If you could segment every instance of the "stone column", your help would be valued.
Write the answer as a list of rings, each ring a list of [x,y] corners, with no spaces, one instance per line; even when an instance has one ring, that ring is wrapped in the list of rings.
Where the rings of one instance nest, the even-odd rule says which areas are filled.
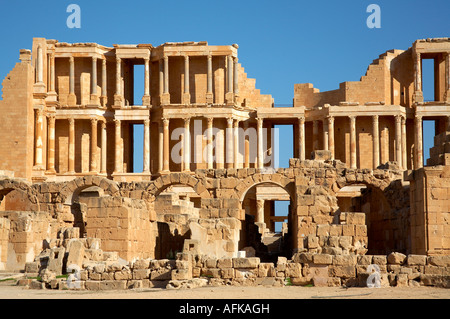
[[[191,155],[190,148],[190,143],[191,139],[190,134],[190,123],[191,119],[189,118],[185,118],[184,121],[184,144],[183,149],[184,167],[184,171],[189,172],[190,170]]]
[[[330,150],[331,154],[331,159],[334,160],[335,158],[335,151],[334,132],[334,118],[333,116],[329,116],[327,117],[328,125],[328,149]]]
[[[213,87],[212,83],[213,78],[212,65],[212,56],[209,54],[207,57],[207,86],[206,101],[208,104],[212,104],[213,102]]]
[[[401,133],[402,137],[401,135],[402,144],[401,142],[402,152],[402,168],[405,170],[407,170],[407,149],[406,130],[406,117],[404,116],[402,116],[401,125],[402,126]]]
[[[265,200],[259,199],[256,200],[257,211],[256,218],[255,222],[260,223],[264,223],[264,208]]]
[[[36,129],[35,146],[35,165],[39,168],[43,168],[43,133],[44,125],[43,114],[43,110],[41,109],[36,109],[36,116],[35,125]]]
[[[233,118],[229,118],[227,119],[226,140],[226,168],[233,168],[233,163],[234,157],[233,153],[234,149],[234,137],[233,139],[234,134],[233,125],[234,120]]]
[[[144,87],[144,95],[142,99],[142,105],[145,106],[149,106],[151,105],[150,90],[150,62],[149,58],[145,58],[144,61],[145,68]]]
[[[52,52],[50,54],[50,92],[52,93],[56,93],[55,86],[55,54],[56,53]]]
[[[106,59],[103,59],[102,62],[102,86],[101,105],[104,107],[106,107],[107,101],[107,63]]]
[[[305,156],[305,117],[301,117],[298,119],[299,135],[298,143],[299,155],[299,159],[303,161],[304,161],[306,157]]]
[[[97,172],[97,160],[98,156],[97,147],[97,134],[98,120],[92,117],[91,122],[91,155],[90,168],[90,172]]]
[[[373,145],[373,169],[377,169],[377,168],[380,164],[380,149],[379,128],[379,119],[378,115],[374,115],[373,117],[372,115],[372,125]]]
[[[323,149],[327,151],[328,149],[329,151],[329,134],[328,129],[329,131],[328,125],[328,121],[324,120],[323,123]]]
[[[169,119],[165,118],[162,119],[163,125],[163,171],[164,173],[168,173],[170,171],[169,166],[169,159],[170,161],[169,154],[169,149],[170,145],[169,142]]]
[[[38,45],[37,52],[36,71],[37,75],[36,82],[40,84],[43,84],[43,51],[41,45]]]
[[[75,64],[73,55],[69,59],[69,88],[68,105],[70,105],[72,106],[77,104],[75,92],[75,68],[74,64]]]
[[[48,157],[47,161],[48,165],[47,169],[49,173],[53,174],[56,173],[55,168],[55,116],[51,114],[48,118]]]
[[[239,71],[238,58],[234,58],[234,62],[233,81],[233,91],[236,99],[239,94]]]
[[[182,95],[182,103],[186,105],[190,104],[190,99],[189,72],[189,57],[187,54],[184,58],[184,92]]]
[[[250,166],[250,144],[248,130],[248,121],[244,121],[245,138],[244,143],[244,168],[249,168]]]
[[[100,173],[102,174],[106,174],[107,166],[107,128],[106,121],[102,121],[101,124],[101,152],[102,150],[101,159],[101,166]]]
[[[122,62],[121,58],[117,57],[116,58],[116,90],[114,98],[114,105],[117,107],[121,107],[122,105],[123,99],[121,85],[122,77],[122,73],[121,66]]]
[[[258,140],[257,144],[258,152],[258,165],[257,167],[261,169],[264,167],[263,140],[263,119],[261,118],[257,118],[257,132]]]
[[[161,97],[161,104],[164,105],[170,104],[169,75],[169,58],[168,56],[164,56],[163,61],[163,93]]]
[[[163,165],[164,155],[163,157],[164,149],[164,129],[162,120],[158,122],[158,132],[159,130],[158,137],[158,148],[159,146],[158,155],[158,161],[159,165],[158,170],[159,173],[162,173],[163,169]]]
[[[401,170],[403,166],[402,153],[402,152],[401,123],[401,119],[402,119],[401,115],[396,115],[395,118],[395,124],[396,122],[395,131],[395,142],[396,160],[398,165]]]
[[[208,116],[207,121],[207,165],[208,169],[213,169],[213,122],[213,118]]]
[[[319,121],[315,120],[313,122],[313,151],[318,150],[319,146],[318,145],[318,122]]]
[[[164,61],[165,60],[161,59],[159,61],[159,94],[160,100],[162,100],[162,96],[164,93]]]
[[[446,85],[444,97],[444,101],[447,103],[450,103],[450,52],[447,52],[446,57],[446,66],[445,71]]]
[[[415,140],[416,148],[415,146],[416,162],[415,169],[418,169],[423,167],[423,147],[422,126],[422,116],[416,115],[415,118]]]
[[[241,168],[239,156],[240,155],[239,142],[239,120],[236,119],[234,122],[233,137],[234,135],[234,161],[233,159],[234,164],[233,168]]]
[[[226,102],[229,106],[230,104],[234,104],[233,83],[233,71],[234,67],[233,62],[233,57],[228,55],[227,60],[227,92],[225,96]]]
[[[97,89],[97,57],[93,57],[92,60],[92,69],[91,88],[91,95],[90,97],[91,103],[96,105],[99,104],[98,94]]]
[[[357,168],[357,163],[356,144],[356,117],[354,116],[349,116],[350,130],[350,168],[355,169]]]
[[[146,119],[145,121],[144,119],[144,136],[143,157],[143,172],[145,173],[149,173],[150,171],[150,119]]]
[[[115,168],[114,173],[122,173],[123,171],[123,155],[122,151],[121,130],[121,120],[116,119],[114,120],[115,124]]]
[[[69,144],[68,165],[68,169],[69,173],[75,173],[75,119],[73,118],[69,118]]]
[[[413,97],[413,103],[422,102],[423,102],[422,81],[422,76],[421,55],[420,53],[416,53],[412,56],[414,57],[415,77],[414,86],[415,84],[415,89]]]

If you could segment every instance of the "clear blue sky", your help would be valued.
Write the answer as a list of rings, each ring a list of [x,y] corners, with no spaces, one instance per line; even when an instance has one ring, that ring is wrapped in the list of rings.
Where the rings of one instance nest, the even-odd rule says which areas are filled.
[[[0,0],[0,32],[2,47],[0,51],[0,79],[4,78],[18,60],[19,49],[31,47],[33,37],[44,37],[65,42],[94,42],[109,46],[115,44],[150,43],[156,46],[165,42],[186,41],[207,41],[211,44],[239,44],[239,59],[249,76],[257,79],[256,84],[263,94],[272,94],[276,104],[292,104],[294,84],[309,82],[322,91],[336,89],[340,82],[359,80],[366,70],[368,65],[381,54],[390,49],[408,49],[417,38],[450,37],[450,0],[419,1],[415,0],[393,0],[298,1],[235,0],[219,1],[204,0],[180,1],[116,1],[112,0],[70,1],[59,0],[37,1],[12,1]],[[381,29],[369,29],[366,24],[367,16],[366,8],[371,2],[381,7]],[[73,2],[81,7],[81,29],[71,29],[66,26],[67,8]],[[281,165],[286,166],[292,151],[281,144]],[[431,130],[425,125],[425,139]],[[292,143],[289,136],[285,141]],[[426,141],[425,148],[429,147]]]

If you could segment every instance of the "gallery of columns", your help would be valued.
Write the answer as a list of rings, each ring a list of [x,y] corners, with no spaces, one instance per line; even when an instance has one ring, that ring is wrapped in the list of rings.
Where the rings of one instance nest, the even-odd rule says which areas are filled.
[[[436,133],[444,131],[448,124],[448,105],[444,102],[450,94],[448,52],[436,56],[446,65],[437,76],[447,88],[436,93],[438,103],[423,103],[420,47],[415,49],[411,98],[416,105],[388,105],[384,102],[363,104],[346,102],[316,107],[294,103],[294,107],[274,107],[273,100],[269,95],[262,95],[255,87],[255,81],[248,78],[237,57],[238,46],[212,46],[204,42],[168,43],[155,47],[149,44],[103,46],[91,43],[71,44],[38,38],[34,39],[32,60],[35,67],[34,101],[35,117],[35,130],[33,179],[38,180],[65,180],[88,174],[98,174],[125,181],[148,180],[169,172],[192,172],[196,169],[245,168],[276,167],[275,154],[277,147],[292,147],[292,156],[308,160],[314,150],[329,150],[332,159],[340,160],[349,168],[363,168],[374,169],[388,162],[395,162],[399,169],[416,169],[424,166],[423,149],[423,120],[434,119]],[[286,138],[277,136],[272,129],[280,125],[292,126],[293,146],[278,143]],[[136,127],[142,127],[141,152],[136,152]],[[142,156],[142,170],[138,171],[134,164],[135,156]],[[136,91],[143,92],[142,98],[136,98]],[[421,56],[428,58],[431,52]]]

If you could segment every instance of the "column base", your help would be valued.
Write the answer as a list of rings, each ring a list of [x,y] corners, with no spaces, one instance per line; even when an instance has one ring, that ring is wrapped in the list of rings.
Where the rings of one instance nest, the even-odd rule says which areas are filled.
[[[190,103],[191,97],[189,93],[183,93],[182,100],[182,104],[187,105],[191,104]]]
[[[103,107],[106,107],[107,101],[107,99],[108,101],[107,96],[101,96],[100,98],[100,102]]]
[[[444,95],[444,99],[445,103],[449,103],[450,105],[450,90],[447,90]]]
[[[39,82],[34,84],[33,89],[34,93],[44,93],[48,92],[46,90],[46,86],[44,82]]]
[[[163,93],[160,97],[160,104],[162,105],[166,105],[170,104],[170,94],[168,93]]]
[[[234,105],[234,93],[228,92],[230,93],[226,93],[225,97],[225,101],[227,105]]]
[[[150,95],[144,95],[142,99],[142,105],[145,106],[150,106],[151,104],[151,99]]]
[[[91,94],[90,97],[90,102],[88,102],[92,105],[100,105],[100,99],[98,95],[95,95]]]
[[[56,174],[56,170],[53,168],[54,169],[49,169],[44,173],[47,175],[55,175]]]
[[[77,105],[77,100],[76,95],[72,93],[71,95],[70,93],[67,99],[67,104],[71,106]]]
[[[47,102],[57,102],[58,98],[58,94],[57,93],[53,91],[54,92],[48,92],[46,99]]]
[[[123,96],[121,95],[114,95],[114,108],[119,108],[123,107]]]
[[[213,95],[213,93],[206,93],[206,103],[209,104],[213,104],[214,100]]]
[[[424,102],[423,93],[424,92],[417,91],[415,92],[414,93],[412,97],[413,103],[422,103]]]

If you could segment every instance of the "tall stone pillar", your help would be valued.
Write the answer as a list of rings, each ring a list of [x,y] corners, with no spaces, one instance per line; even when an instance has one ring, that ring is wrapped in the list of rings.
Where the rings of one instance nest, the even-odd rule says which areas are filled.
[[[145,121],[144,119],[144,140],[143,151],[144,149],[143,156],[143,172],[145,173],[149,173],[150,171],[150,119],[146,119]]]
[[[327,117],[328,125],[328,147],[331,153],[331,159],[335,160],[335,150],[334,131],[334,118],[333,116],[329,116]]]
[[[97,161],[98,157],[97,144],[97,134],[98,120],[92,117],[91,122],[91,150],[90,171],[91,172],[97,172]]]
[[[257,135],[258,139],[257,143],[258,157],[258,168],[261,169],[264,167],[263,140],[263,118],[257,118]]]
[[[145,106],[149,106],[151,105],[150,88],[150,62],[149,58],[145,58],[144,61],[145,68],[144,83],[144,95],[142,99],[142,105]]]
[[[401,170],[403,166],[402,153],[402,152],[401,123],[401,119],[402,119],[401,115],[396,115],[395,118],[395,124],[396,122],[395,131],[395,142],[396,160],[398,165]]]
[[[114,120],[115,124],[115,168],[114,173],[123,173],[123,155],[122,151],[121,130],[121,120],[116,119]]]
[[[91,87],[91,94],[90,96],[91,104],[98,105],[99,103],[99,99],[97,89],[97,57],[93,57],[92,60],[92,68]]]
[[[424,101],[423,97],[422,86],[422,66],[421,55],[420,53],[416,53],[412,56],[414,57],[415,79],[414,82],[415,90],[413,96],[413,103],[417,103],[422,102]]]
[[[190,149],[191,143],[190,144],[191,139],[190,134],[190,125],[191,117],[190,119],[189,117],[184,119],[184,144],[183,149],[184,167],[184,171],[188,172],[190,171],[191,155]]]
[[[100,101],[102,106],[105,107],[106,107],[107,103],[107,63],[106,59],[103,59],[102,62],[102,87],[101,101]]]
[[[189,103],[190,105],[190,83],[189,79],[190,75],[189,74],[189,57],[187,54],[184,58],[184,92],[182,95],[182,104],[188,105]]]
[[[318,150],[319,146],[318,142],[318,122],[319,121],[315,120],[313,122],[313,151]]]
[[[38,45],[37,52],[37,57],[36,74],[37,72],[36,82],[39,84],[44,84],[43,81],[43,51],[41,45]]]
[[[226,168],[233,168],[234,152],[234,135],[233,124],[234,120],[233,118],[229,118],[227,119],[226,140]]]
[[[402,152],[402,168],[405,170],[407,170],[407,149],[406,130],[406,117],[404,116],[402,116],[401,125],[402,129],[401,130],[401,135],[402,144],[401,142]]]
[[[239,69],[238,58],[234,58],[233,64],[234,62],[233,79],[233,89],[234,97],[236,100],[239,94]]]
[[[298,120],[299,132],[299,136],[298,143],[299,143],[298,147],[299,151],[299,159],[303,161],[306,159],[305,152],[305,117],[300,117]]]
[[[447,52],[446,57],[446,61],[445,66],[446,64],[445,71],[446,85],[444,97],[444,101],[447,103],[450,103],[450,52]]]
[[[163,99],[162,97],[164,93],[164,61],[165,60],[161,59],[159,61],[159,94],[160,102],[161,104]]]
[[[415,118],[415,142],[416,148],[415,146],[416,162],[415,169],[418,169],[423,167],[423,144],[422,123],[422,116],[416,115]]]
[[[122,79],[122,69],[121,71],[122,65],[122,59],[118,57],[116,57],[116,91],[114,97],[114,105],[119,108],[123,106],[123,98],[121,85]]]
[[[169,148],[170,146],[169,141],[169,120],[168,118],[164,118],[162,119],[163,123],[163,171],[164,173],[168,173],[170,171],[169,166],[169,159],[170,161],[169,154]]]
[[[356,117],[354,116],[349,116],[350,130],[350,168],[355,169],[357,168],[357,164],[356,143]]]
[[[163,70],[164,80],[163,86],[164,88],[163,93],[161,99],[161,104],[164,105],[170,104],[169,76],[169,58],[168,56],[164,56],[163,61],[164,61],[163,66],[164,66]]]
[[[50,93],[55,94],[56,94],[55,85],[55,54],[56,53],[52,52],[50,54],[50,86],[49,84]]]
[[[329,131],[328,122],[329,121],[325,120],[323,122],[323,149],[327,151],[329,150],[329,134],[328,129]]]
[[[106,174],[107,168],[107,128],[106,121],[102,121],[101,124],[101,152],[102,150],[101,157],[101,166],[100,173],[102,174]]]
[[[208,169],[213,169],[214,165],[213,164],[213,118],[208,116],[207,121],[207,165]]]
[[[43,145],[44,147],[43,138],[44,125],[43,114],[43,110],[41,109],[36,109],[36,114],[35,125],[36,129],[35,146],[35,166],[38,168],[42,169],[43,167]]]
[[[69,144],[68,165],[68,169],[69,173],[75,173],[75,119],[73,118],[69,118]]]
[[[372,115],[372,125],[373,145],[373,169],[377,169],[380,164],[380,148],[379,127],[379,119],[378,115],[374,115],[373,117]]]
[[[239,156],[240,155],[239,142],[239,120],[236,119],[234,122],[234,130],[233,134],[234,138],[234,161],[233,159],[234,164],[233,168],[241,168]]]
[[[159,164],[158,169],[158,173],[162,173],[164,166],[163,168],[164,155],[163,157],[164,149],[164,127],[163,122],[162,120],[158,122],[158,162]]]
[[[248,121],[244,121],[244,127],[245,133],[244,138],[245,136],[244,145],[244,168],[249,168],[250,166],[250,147],[249,134],[247,133],[248,129]]]
[[[77,101],[75,93],[75,65],[74,58],[72,55],[69,59],[69,88],[68,105],[72,106],[77,105]]]
[[[234,70],[233,57],[228,55],[227,60],[227,92],[225,96],[226,103],[229,105],[235,104],[234,103],[233,84],[233,68]]]
[[[207,87],[206,100],[207,104],[212,104],[213,102],[213,84],[212,86],[213,81],[212,62],[212,58],[211,54],[208,54],[207,59]]]
[[[260,223],[264,223],[264,208],[265,200],[261,199],[257,199],[256,202],[257,210],[256,221],[254,222]]]
[[[47,170],[50,174],[52,174],[56,173],[55,168],[55,116],[51,114],[48,118],[48,157],[47,161],[48,165]]]

